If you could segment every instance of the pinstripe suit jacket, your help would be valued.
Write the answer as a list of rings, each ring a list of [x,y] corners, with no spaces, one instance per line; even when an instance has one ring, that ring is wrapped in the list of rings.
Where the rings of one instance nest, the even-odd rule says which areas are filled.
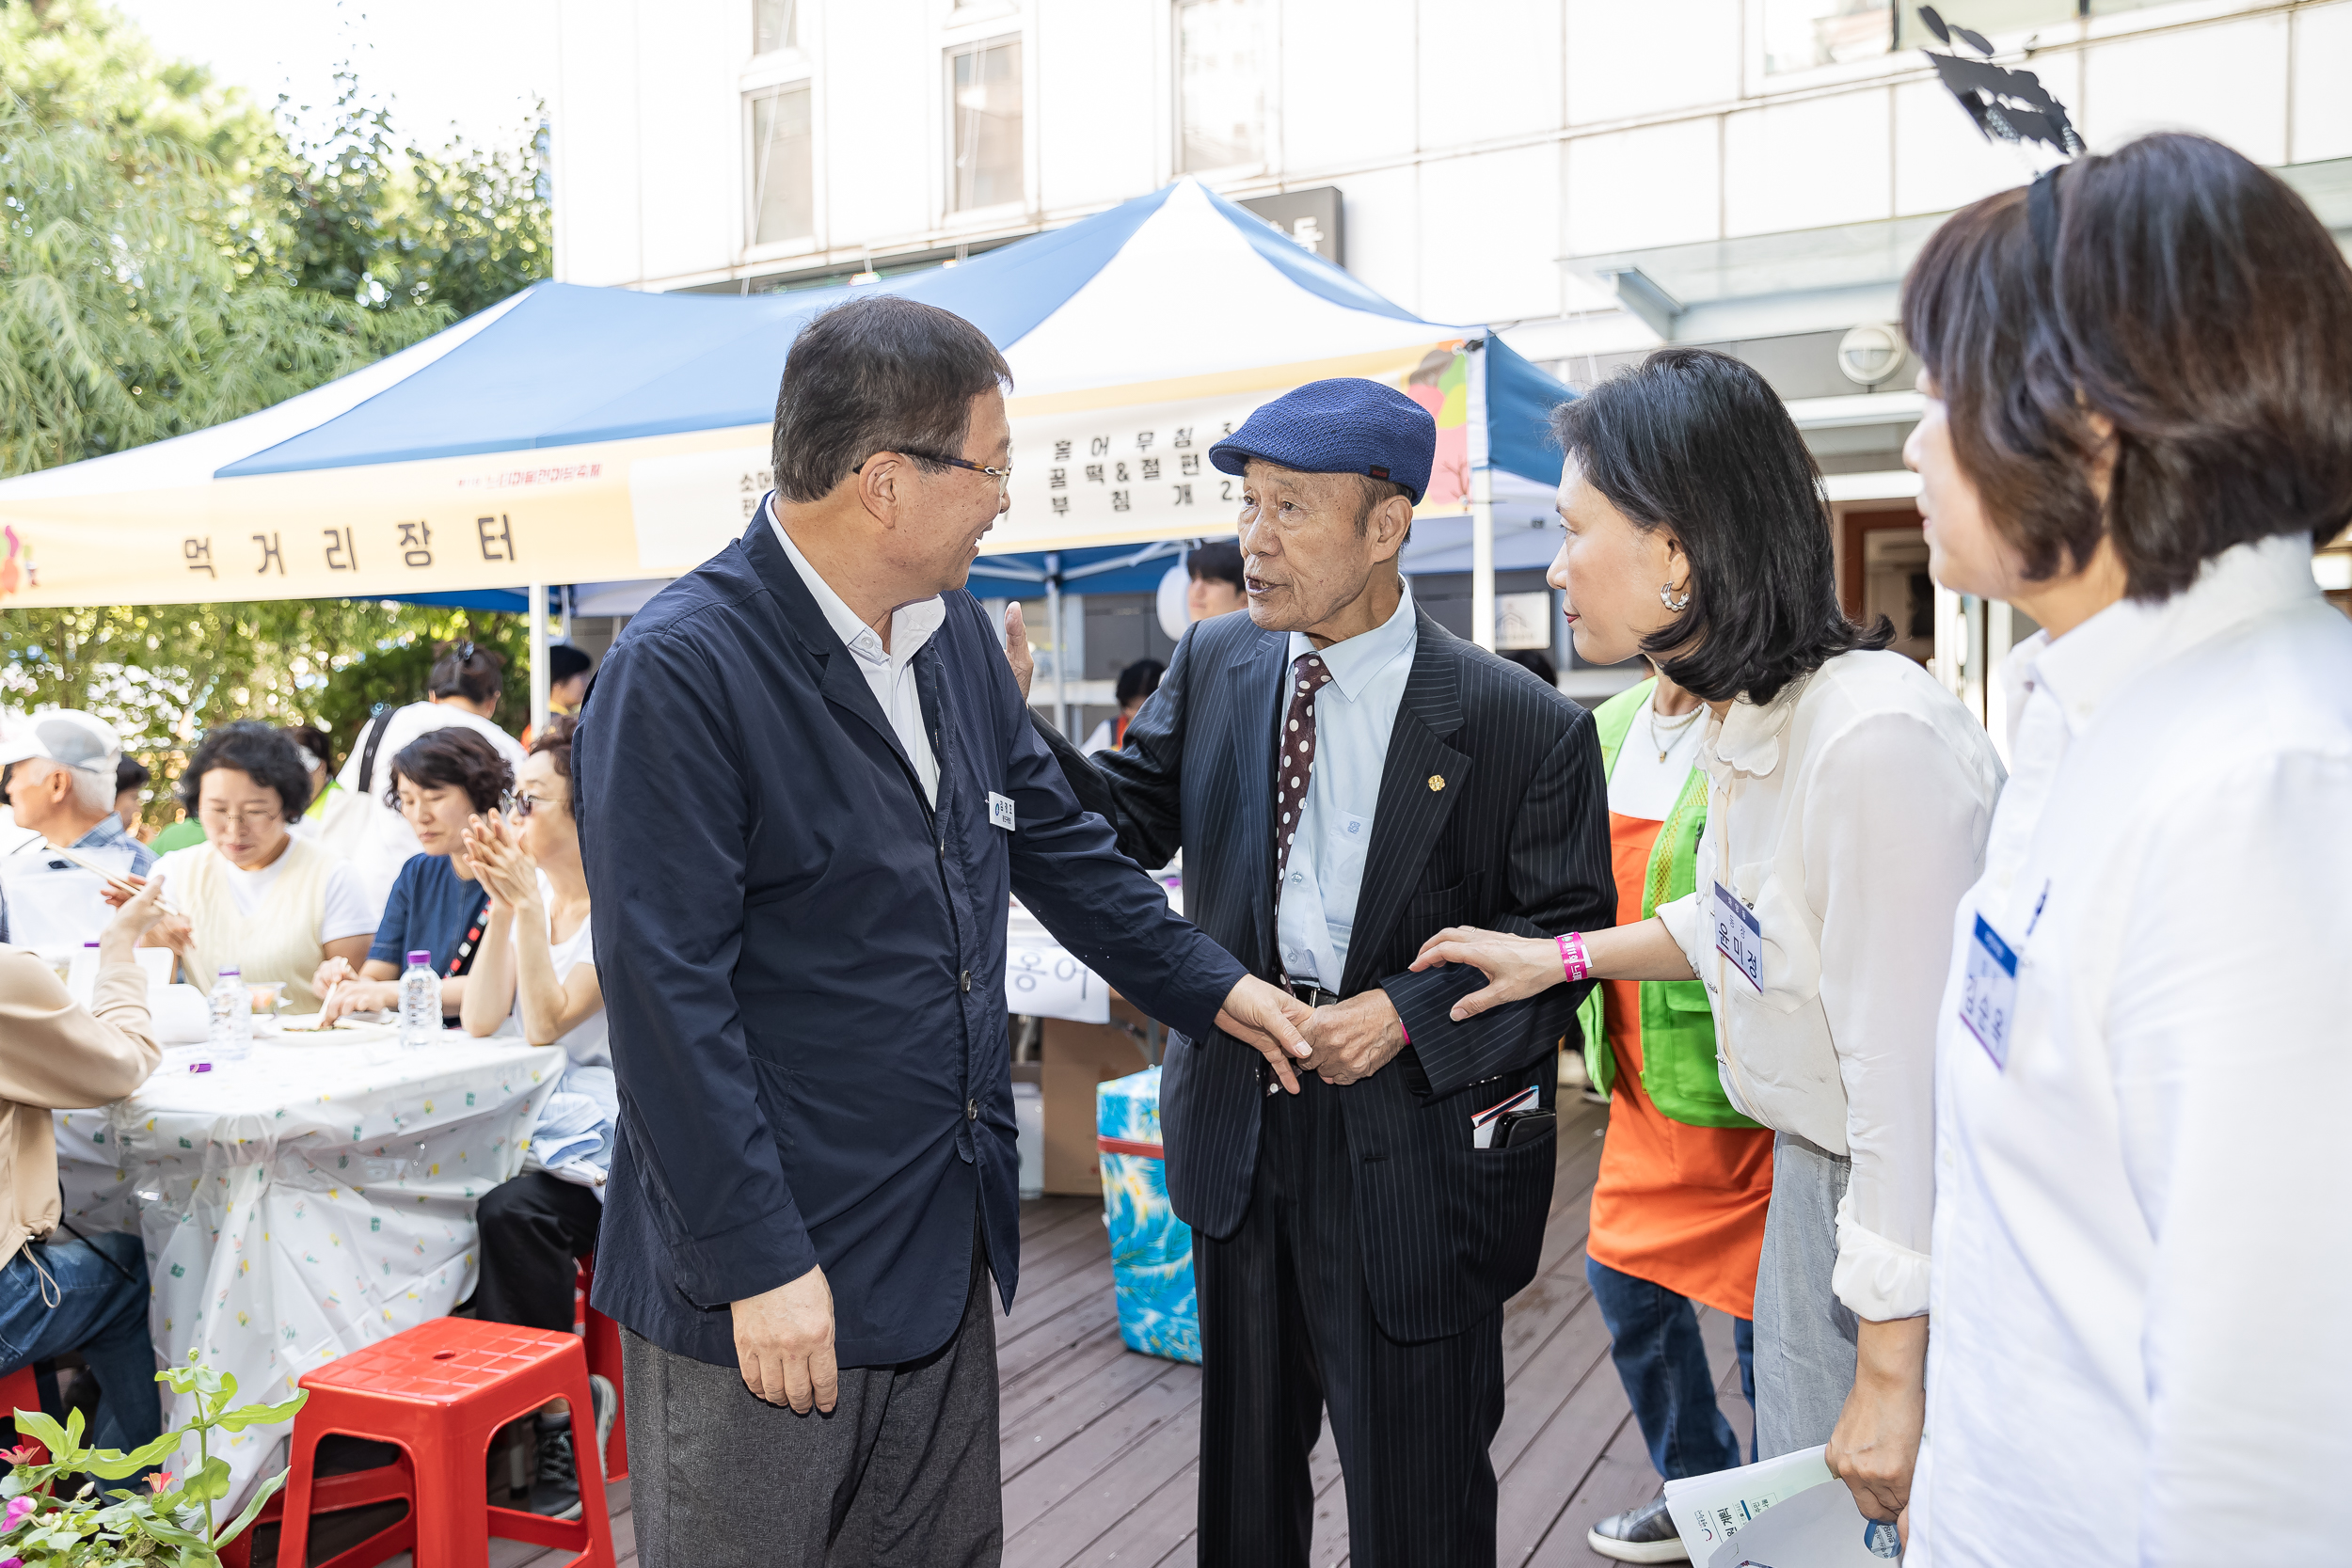
[[[1552,1053],[1586,987],[1561,987],[1457,1024],[1447,1016],[1454,1002],[1485,982],[1457,965],[1414,975],[1406,968],[1430,933],[1463,923],[1536,936],[1612,926],[1616,909],[1600,755],[1590,716],[1526,671],[1454,636],[1418,611],[1416,652],[1386,756],[1341,993],[1385,989],[1412,1042],[1382,1071],[1341,1090],[1356,1168],[1357,1227],[1375,1310],[1388,1334],[1408,1341],[1454,1334],[1479,1321],[1534,1275],[1556,1163],[1553,1138],[1499,1151],[1473,1148],[1469,1117],[1512,1088],[1540,1078],[1549,1103]],[[1183,640],[1158,689],[1130,724],[1122,750],[1088,758],[1052,736],[1082,802],[1114,822],[1122,850],[1147,867],[1184,851],[1186,915],[1257,974],[1276,980],[1273,753],[1285,681],[1287,640],[1236,613],[1196,624]],[[1232,1235],[1250,1204],[1265,1077],[1256,1050],[1215,1031],[1199,1039],[1172,1038],[1161,1086],[1168,1181],[1176,1212],[1213,1239]]]

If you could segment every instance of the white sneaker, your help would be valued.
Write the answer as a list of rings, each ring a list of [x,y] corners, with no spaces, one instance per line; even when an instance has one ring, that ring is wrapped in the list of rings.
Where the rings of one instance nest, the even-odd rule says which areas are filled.
[[[1691,1560],[1674,1525],[1663,1496],[1645,1504],[1601,1520],[1588,1530],[1588,1544],[1595,1553],[1616,1560],[1639,1563],[1661,1563]]]

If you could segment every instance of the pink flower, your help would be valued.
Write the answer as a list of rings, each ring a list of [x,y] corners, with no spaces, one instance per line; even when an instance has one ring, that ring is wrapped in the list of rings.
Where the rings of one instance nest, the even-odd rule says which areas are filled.
[[[39,1505],[37,1500],[32,1495],[21,1495],[7,1503],[4,1519],[0,1519],[0,1529],[13,1529],[28,1515],[37,1511]],[[0,1564],[0,1568],[5,1568],[5,1564]]]
[[[22,1560],[15,1557],[11,1557],[5,1560],[0,1560],[0,1568],[23,1568]]]
[[[154,1494],[160,1495],[170,1487],[176,1479],[172,1474],[167,1471],[158,1470],[148,1475],[147,1483]],[[6,1568],[6,1563],[0,1563],[0,1568]]]

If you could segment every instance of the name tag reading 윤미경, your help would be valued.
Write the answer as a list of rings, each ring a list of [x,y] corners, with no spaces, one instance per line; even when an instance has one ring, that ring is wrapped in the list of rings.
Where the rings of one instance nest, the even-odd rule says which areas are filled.
[[[988,795],[989,814],[992,825],[1003,831],[1011,832],[1015,827],[1015,813],[1013,800],[1000,793],[992,790]]]
[[[1753,911],[1719,880],[1713,884],[1715,940],[1717,948],[1760,994],[1762,948],[1760,923]]]
[[[2017,990],[2018,956],[1980,914],[1975,921],[1973,937],[1966,955],[1960,1017],[1999,1069],[2005,1069]]]

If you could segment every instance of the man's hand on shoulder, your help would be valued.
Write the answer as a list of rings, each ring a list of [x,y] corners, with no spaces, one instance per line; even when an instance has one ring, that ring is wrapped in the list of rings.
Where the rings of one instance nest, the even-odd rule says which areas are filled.
[[[1262,1052],[1285,1089],[1295,1095],[1298,1088],[1291,1058],[1307,1056],[1310,1049],[1300,1031],[1313,1011],[1291,993],[1247,974],[1228,995],[1216,1021],[1218,1028]]]
[[[1013,601],[1007,604],[1004,626],[1006,656],[1024,701],[1028,700],[1035,670],[1035,657],[1025,635],[1025,628],[1020,603]]]
[[[830,1415],[837,1401],[838,1379],[834,1350],[834,1324],[829,1286],[819,1267],[780,1287],[731,1304],[735,1342],[743,1381],[754,1394],[771,1404],[787,1405],[797,1414],[807,1415],[812,1408]]]
[[[1315,1009],[1303,1030],[1314,1053],[1306,1064],[1327,1084],[1342,1085],[1371,1076],[1391,1062],[1406,1042],[1400,1017],[1383,990],[1375,988],[1342,1002]]]

